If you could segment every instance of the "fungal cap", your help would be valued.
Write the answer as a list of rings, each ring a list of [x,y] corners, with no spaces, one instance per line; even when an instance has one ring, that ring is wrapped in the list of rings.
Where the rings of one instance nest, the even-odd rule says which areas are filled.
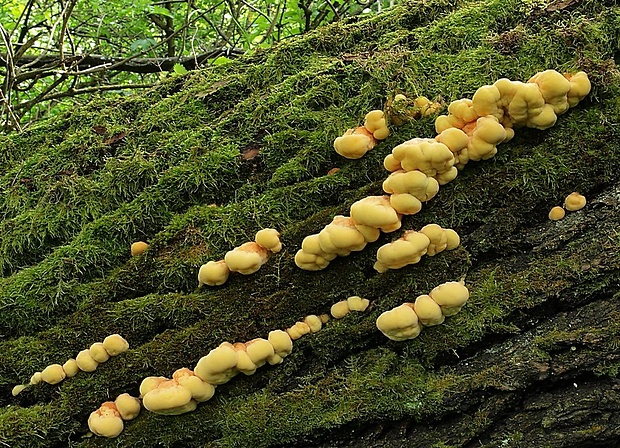
[[[360,225],[356,223],[355,226],[357,230],[361,233],[364,238],[366,242],[375,242],[379,238],[380,234],[380,230],[376,228],[364,225]]]
[[[177,370],[173,374],[173,380],[175,380],[183,387],[190,391],[193,400],[197,402],[203,402],[212,398],[215,392],[215,387],[211,384],[203,381],[194,374],[194,372],[187,368],[182,368]]]
[[[590,93],[591,88],[591,84],[586,73],[582,71],[580,71],[574,74],[565,74],[564,76],[569,80],[570,84],[570,89],[567,95],[570,107],[574,107],[586,96]]]
[[[251,340],[246,343],[246,351],[251,361],[258,367],[260,367],[264,365],[270,357],[274,355],[275,353],[273,346],[267,339],[261,338],[256,338]]]
[[[143,398],[146,394],[152,390],[157,389],[158,385],[165,381],[169,380],[168,378],[160,376],[159,377],[151,376],[152,377],[147,377],[143,379],[139,387],[140,397]]]
[[[452,229],[443,229],[446,236],[447,240],[446,250],[452,250],[456,248],[460,245],[460,237],[456,231]]]
[[[23,390],[27,388],[27,385],[20,384],[13,387],[11,392],[14,397],[20,394]]]
[[[377,318],[376,323],[377,328],[387,337],[392,340],[399,341],[416,338],[421,330],[417,316],[412,307],[413,304],[403,304],[383,313]]]
[[[110,356],[116,356],[128,350],[129,348],[129,343],[121,335],[117,334],[113,334],[106,337],[103,342],[103,346]]]
[[[324,227],[318,235],[318,241],[321,250],[328,254],[336,254],[341,256],[345,256],[349,255],[351,251],[358,251],[363,249],[367,243],[363,234],[356,228],[353,220],[349,217],[340,215],[336,215],[333,219],[331,223]]]
[[[76,362],[80,370],[87,372],[92,372],[96,370],[99,364],[90,354],[90,349],[85,349],[80,351],[76,357]]]
[[[259,245],[267,249],[273,253],[277,253],[281,251],[282,245],[279,238],[280,234],[277,230],[270,228],[266,228],[258,231],[255,236],[255,242]]]
[[[209,286],[218,286],[224,284],[228,279],[230,272],[230,270],[224,259],[217,261],[209,261],[201,266],[198,273],[198,279],[199,287],[205,284]]]
[[[110,438],[115,438],[124,430],[124,424],[119,412],[113,402],[104,402],[100,408],[90,414],[88,421],[88,425],[91,432],[98,436]]]
[[[46,367],[41,373],[41,380],[49,384],[57,384],[64,380],[66,376],[65,372],[60,364],[53,364]]]
[[[372,133],[362,126],[361,127],[349,129],[341,136],[336,138],[333,145],[337,153],[348,159],[359,159],[375,146],[376,141]]]
[[[386,119],[383,110],[372,110],[366,114],[364,123],[364,127],[373,134],[373,137],[377,140],[382,140],[389,136],[389,130],[387,126]]]
[[[443,143],[451,152],[455,154],[466,148],[469,142],[469,136],[464,132],[460,129],[456,128],[448,128],[437,135],[435,138],[438,142]]]
[[[393,209],[398,213],[404,215],[413,215],[419,212],[422,208],[422,204],[420,200],[411,194],[405,193],[400,194],[396,193],[390,195],[390,204]]]
[[[410,264],[414,264],[419,262],[421,257],[425,254],[430,243],[430,239],[423,233],[414,231],[406,231],[402,237],[394,242],[388,243],[380,247],[377,252],[377,262],[374,269],[380,268],[391,269],[398,269]]]
[[[565,215],[565,209],[559,206],[554,206],[549,212],[548,216],[550,220],[556,221],[559,220],[563,219]]]
[[[122,394],[118,395],[114,403],[119,413],[121,418],[126,421],[131,420],[137,417],[141,409],[141,403],[139,399],[130,395],[127,392]]]
[[[428,224],[421,228],[420,232],[427,236],[430,241],[429,245],[427,246],[427,250],[426,255],[433,256],[447,248],[447,242],[448,238],[446,234],[443,229],[439,225],[435,224]]]
[[[304,318],[303,322],[308,325],[309,328],[311,333],[315,333],[321,330],[323,324],[321,320],[318,316],[314,315],[309,315]]]
[[[587,201],[585,197],[577,192],[573,192],[566,197],[564,203],[564,207],[569,211],[576,211],[581,209],[585,207]]]
[[[384,232],[388,233],[397,230],[401,227],[401,218],[394,208],[390,204],[389,196],[385,195],[383,196],[369,196],[353,203],[350,209],[351,217],[356,224],[367,226],[379,229]]]
[[[403,169],[402,168],[402,167],[399,160],[396,159],[393,154],[388,154],[384,159],[383,165],[386,170],[392,172]]]
[[[62,366],[67,378],[70,378],[76,375],[79,371],[80,370],[75,359],[71,358],[71,359],[67,360]]]
[[[245,275],[251,274],[259,270],[259,268],[268,260],[268,250],[254,242],[247,242],[227,252],[224,259],[230,270],[234,272],[238,272]]]
[[[313,254],[304,251],[301,248],[296,254],[294,260],[296,265],[300,268],[305,270],[314,271],[321,270],[329,265],[329,260],[322,256]]]
[[[303,322],[296,322],[293,326],[287,329],[286,331],[292,340],[296,340],[306,334],[310,333],[310,329],[309,325]]]
[[[386,193],[391,194],[406,193],[414,196],[421,201],[427,201],[433,198],[439,192],[439,182],[434,178],[429,176],[418,170],[407,171],[399,170],[390,174],[387,179],[383,182],[383,189]],[[450,170],[445,173],[453,172]]]
[[[425,326],[429,326],[438,325],[444,322],[445,318],[439,305],[428,295],[421,295],[416,298],[414,305],[414,310],[421,324]]]
[[[29,383],[30,385],[34,385],[38,384],[42,381],[41,376],[41,372],[35,372],[31,377]]]
[[[472,106],[478,116],[484,116],[491,115],[495,116],[499,119],[501,119],[503,115],[503,110],[498,107],[501,96],[499,89],[493,85],[486,85],[479,88],[474,94],[472,98]]]
[[[204,381],[214,385],[223,384],[235,376],[237,372],[235,368],[237,364],[237,352],[229,345],[222,345],[212,350],[205,356],[200,359],[194,369],[194,374]]]
[[[457,313],[467,301],[469,298],[469,291],[462,282],[446,282],[434,288],[429,294],[434,301],[441,307],[443,315],[448,317]]]
[[[197,403],[193,400],[190,390],[182,386],[175,380],[167,380],[158,384],[157,387],[145,394],[142,401],[145,408],[150,411],[155,413],[167,415],[177,415],[194,410]]]
[[[233,347],[237,353],[237,363],[235,368],[240,372],[246,375],[252,375],[257,371],[258,366],[252,362],[246,351],[246,345],[242,343],[234,343]]]
[[[143,253],[149,246],[148,244],[142,241],[138,241],[131,244],[131,249],[130,249],[132,257],[133,256],[137,256]]]
[[[347,300],[342,300],[332,305],[330,311],[331,315],[336,319],[340,319],[347,315],[350,311]]]
[[[110,357],[109,353],[106,350],[102,342],[97,342],[92,344],[89,350],[90,355],[96,362],[101,363],[106,362]]]
[[[368,299],[362,298],[358,296],[351,296],[346,299],[347,305],[350,311],[354,311],[363,312],[368,308],[370,302]]]
[[[274,355],[267,360],[269,364],[273,365],[281,363],[283,358],[289,355],[292,351],[293,347],[293,343],[290,337],[286,331],[280,330],[274,330],[268,333],[268,340],[272,345],[274,349]]]
[[[546,103],[551,106],[555,114],[561,114],[567,111],[569,107],[567,95],[570,90],[570,82],[561,74],[554,70],[545,70],[545,71],[537,73],[527,82],[537,84]]]

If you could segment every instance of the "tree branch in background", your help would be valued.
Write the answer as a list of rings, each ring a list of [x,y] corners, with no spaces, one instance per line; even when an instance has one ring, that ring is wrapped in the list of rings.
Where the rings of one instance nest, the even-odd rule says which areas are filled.
[[[31,108],[36,104],[45,101],[55,100],[68,97],[74,97],[78,95],[97,93],[108,91],[116,91],[130,89],[140,89],[151,88],[156,84],[120,84],[116,85],[103,85],[79,89],[70,89],[66,91],[46,96],[35,102],[32,100],[28,102],[22,103],[13,108],[17,110]]]
[[[17,63],[18,70],[24,64],[32,64],[28,67],[35,69],[43,69],[51,71],[62,66],[63,62],[68,65],[76,67],[83,71],[101,67],[107,71],[119,71],[135,73],[155,73],[172,70],[175,63],[179,63],[189,70],[195,69],[211,58],[222,56],[233,58],[246,52],[240,48],[234,48],[222,47],[220,48],[213,48],[201,54],[179,58],[175,57],[149,58],[118,58],[99,55],[76,55],[65,57],[64,62],[58,56],[50,55],[44,57],[34,56],[22,56]],[[17,78],[21,81],[29,78],[25,76]],[[0,58],[6,61],[7,55],[3,54]]]

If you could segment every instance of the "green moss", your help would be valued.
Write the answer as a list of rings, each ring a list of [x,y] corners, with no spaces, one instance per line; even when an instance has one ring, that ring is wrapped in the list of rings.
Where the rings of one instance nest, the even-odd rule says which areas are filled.
[[[607,294],[617,282],[620,240],[580,229],[568,243],[554,240],[554,229],[581,225],[584,215],[572,214],[558,224],[547,221],[547,211],[575,189],[590,197],[618,180],[618,78],[613,59],[619,48],[619,8],[592,1],[573,5],[569,16],[544,11],[536,3],[510,0],[464,1],[407,2],[386,13],[332,25],[226,65],[167,80],[149,92],[119,100],[97,100],[54,121],[44,122],[19,135],[0,138],[4,151],[0,156],[0,263],[6,275],[0,282],[0,390],[0,441],[11,446],[44,446],[67,443],[84,446],[140,445],[217,446],[269,446],[316,440],[333,429],[380,420],[433,418],[452,411],[450,401],[461,390],[496,388],[505,372],[493,367],[469,376],[450,364],[454,353],[466,354],[494,338],[505,338],[529,327],[532,320],[563,301],[592,299]],[[403,229],[417,229],[432,221],[459,231],[463,246],[380,276],[372,269],[377,249],[397,236],[385,235],[362,251],[335,260],[320,273],[297,270],[292,259],[304,236],[320,231],[337,214],[347,214],[353,200],[379,193],[386,174],[381,163],[393,146],[409,138],[434,136],[433,116],[392,130],[392,135],[360,160],[345,160],[333,153],[332,139],[361,122],[368,109],[379,108],[396,92],[442,98],[444,102],[470,95],[480,86],[503,76],[524,80],[541,69],[588,70],[594,83],[593,94],[546,131],[519,129],[514,140],[501,146],[495,159],[469,165],[415,216],[404,218]],[[88,413],[123,391],[136,394],[139,381],[147,375],[170,375],[177,367],[190,366],[223,340],[240,341],[266,335],[270,329],[287,327],[308,314],[327,313],[331,304],[353,294],[372,299],[372,310],[328,323],[320,333],[300,340],[284,363],[218,387],[216,397],[190,414],[172,418],[143,413],[116,441],[84,438]],[[375,329],[375,319],[381,312],[465,275],[472,297],[462,312],[404,344],[387,341]],[[263,226],[280,229],[285,248],[252,276],[233,275],[224,287],[195,289],[197,267],[248,240]],[[61,362],[115,331],[127,337],[133,348],[90,374],[81,374],[56,386],[40,385],[9,399],[9,389],[52,362]],[[586,351],[583,339],[591,331],[551,332],[534,340],[525,356],[541,361],[573,344]],[[136,239],[152,243],[145,256],[129,258],[128,247]],[[617,339],[615,324],[594,334],[608,347]],[[472,417],[470,435],[487,427],[489,416],[481,412]],[[617,376],[617,363],[600,361],[597,374]],[[609,264],[583,269],[583,259],[607,259]],[[105,141],[122,132],[127,134],[113,144]],[[454,440],[437,440],[436,446],[450,446]],[[334,166],[342,169],[334,175],[325,174]]]

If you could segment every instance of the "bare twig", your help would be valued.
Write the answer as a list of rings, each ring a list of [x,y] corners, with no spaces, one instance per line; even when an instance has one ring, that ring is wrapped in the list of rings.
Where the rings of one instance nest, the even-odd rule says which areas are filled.
[[[60,33],[58,40],[58,47],[60,58],[61,64],[65,65],[64,64],[64,38],[67,32],[68,23],[71,15],[75,6],[77,0],[70,0],[66,7],[62,13],[62,20],[63,20]]]

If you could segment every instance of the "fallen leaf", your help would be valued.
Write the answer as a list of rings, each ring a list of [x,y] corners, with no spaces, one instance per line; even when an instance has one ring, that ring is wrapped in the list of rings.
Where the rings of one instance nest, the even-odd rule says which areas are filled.
[[[127,134],[127,132],[122,132],[115,134],[111,137],[105,140],[103,144],[109,145],[113,145],[119,143]]]

